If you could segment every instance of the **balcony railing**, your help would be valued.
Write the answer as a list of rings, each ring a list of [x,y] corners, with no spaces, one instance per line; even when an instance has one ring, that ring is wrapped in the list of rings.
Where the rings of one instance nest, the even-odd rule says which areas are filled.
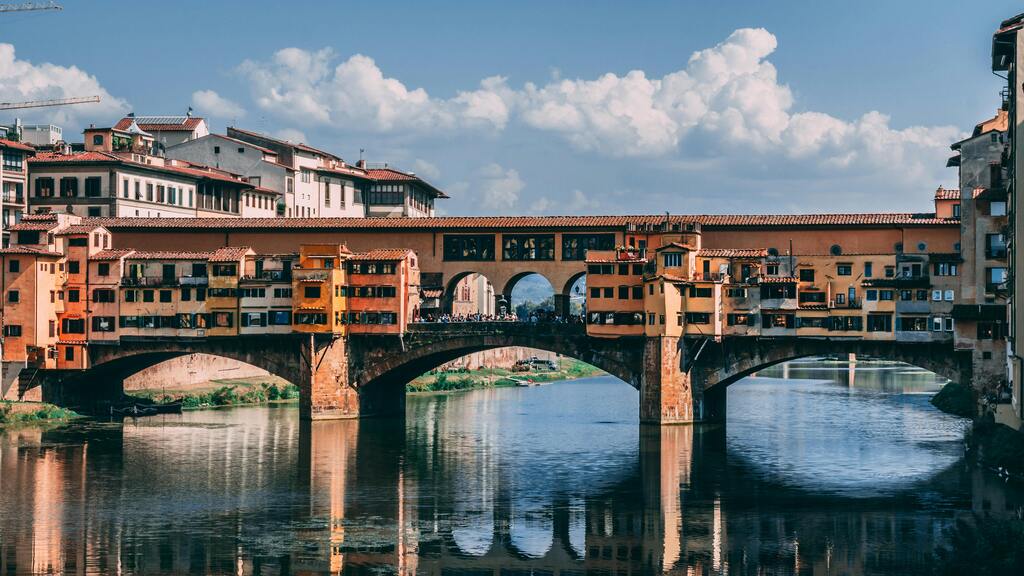
[[[181,279],[175,278],[153,277],[123,277],[121,280],[121,286],[130,287],[167,287],[179,285]]]
[[[292,278],[292,274],[291,271],[279,270],[264,270],[260,274],[248,275],[243,275],[240,280],[247,281],[262,280],[282,282],[290,282]]]
[[[295,277],[298,281],[303,282],[317,282],[326,281],[328,277],[328,273],[325,271],[321,272],[308,272],[296,273]]]
[[[2,197],[2,201],[7,204],[12,204],[10,203],[19,204],[23,204],[25,199],[24,194],[4,193]]]

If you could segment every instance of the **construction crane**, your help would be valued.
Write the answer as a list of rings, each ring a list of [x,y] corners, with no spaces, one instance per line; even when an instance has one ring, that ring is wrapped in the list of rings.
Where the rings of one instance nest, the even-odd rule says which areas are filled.
[[[19,12],[54,10],[62,10],[62,6],[58,5],[53,1],[47,3],[31,2],[27,2],[19,4],[0,4],[0,13]]]
[[[47,107],[100,102],[100,96],[91,96],[87,97],[79,97],[33,101],[13,102],[0,102],[0,110],[6,110]]]

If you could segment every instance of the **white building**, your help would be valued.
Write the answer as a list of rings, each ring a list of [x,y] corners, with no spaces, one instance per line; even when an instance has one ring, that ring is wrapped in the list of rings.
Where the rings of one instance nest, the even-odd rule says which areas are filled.
[[[192,116],[190,108],[189,113],[183,116],[137,116],[133,113],[121,119],[113,128],[117,130],[125,130],[134,123],[142,130],[152,135],[156,144],[162,149],[202,137],[210,133],[206,119]]]

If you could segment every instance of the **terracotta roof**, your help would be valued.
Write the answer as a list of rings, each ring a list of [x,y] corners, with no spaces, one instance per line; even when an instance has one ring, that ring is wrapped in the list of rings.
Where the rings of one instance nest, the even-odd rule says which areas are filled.
[[[277,156],[277,152],[268,148],[257,145],[253,143],[242,140],[221,134],[213,134],[211,133],[196,140],[201,140],[207,138],[217,138],[223,140],[229,141],[236,144],[240,144],[260,151],[266,154]],[[168,147],[171,148],[182,144],[179,144],[174,146]]]
[[[702,249],[697,252],[697,256],[706,257],[741,258],[758,258],[767,257],[768,254],[767,249]]]
[[[982,135],[992,131],[1007,131],[1008,127],[1008,111],[999,109],[995,116],[979,123],[975,127],[973,133],[974,137]]]
[[[315,169],[316,172],[340,175],[344,176],[362,178],[366,179],[370,178],[366,170],[353,167],[346,166],[344,167],[320,167]]]
[[[673,274],[668,273],[664,273],[654,278],[660,278],[670,282],[677,283],[683,283],[692,284],[692,280],[684,277]]]
[[[947,189],[940,186],[935,190],[934,199],[939,200],[954,200],[952,199],[960,200],[960,189]]]
[[[33,158],[28,161],[33,164],[54,163],[81,163],[104,162],[120,162],[121,159],[112,154],[96,151],[79,152],[70,154],[63,154],[59,152],[49,151],[40,152]]]
[[[619,259],[615,258],[591,258],[587,257],[584,263],[621,263],[625,264],[636,263],[645,263],[648,261],[643,258]]]
[[[165,251],[164,251],[133,251],[128,258],[131,260],[207,260],[212,256],[212,252]]]
[[[67,154],[52,152],[41,152],[29,160],[32,165],[39,165],[55,163],[68,164],[114,163],[146,170],[173,174],[195,178],[203,178],[238,184],[247,187],[255,187],[237,176],[222,170],[196,164],[186,163],[189,165],[159,165],[147,164],[133,161],[119,155],[103,152],[92,151]]]
[[[758,279],[759,283],[763,284],[784,283],[795,283],[799,281],[796,277],[788,276],[759,276]]]
[[[101,227],[93,224],[73,224],[65,227],[54,234],[59,235],[87,234]]]
[[[493,228],[504,229],[551,229],[596,228],[623,229],[629,224],[644,225],[659,225],[665,221],[665,215],[637,216],[508,216],[393,218],[378,217],[360,218],[87,218],[89,222],[101,225],[113,230],[142,229],[235,229],[317,229],[321,230],[378,229],[476,230]],[[674,221],[687,223],[696,221],[709,228],[752,227],[874,227],[938,225],[959,226],[959,218],[936,218],[934,214],[876,213],[870,214],[751,215],[707,215],[678,217]]]
[[[686,250],[692,250],[692,247],[678,242],[671,242],[660,246],[654,250],[657,252],[669,248],[676,248]]]
[[[0,148],[8,148],[20,150],[28,152],[35,152],[35,148],[29,145],[23,143],[17,142],[11,140],[0,138]]]
[[[245,245],[244,247],[223,247],[218,249],[211,254],[209,258],[209,262],[235,262],[240,260],[253,251]]]
[[[443,294],[443,289],[439,288],[425,288],[421,290],[422,296],[426,298],[440,298]]]
[[[19,254],[60,257],[64,255],[58,252],[47,250],[49,249],[22,245],[16,245],[6,248],[0,249],[0,254]]]
[[[407,173],[390,167],[367,169],[367,173],[371,179],[384,182],[410,181],[420,183],[430,189],[434,193],[436,198],[449,198],[445,193],[416,175],[411,173]]]
[[[126,117],[119,120],[112,129],[124,131],[132,124],[133,119],[141,129],[148,132],[159,131],[193,131],[204,119],[200,117],[179,117],[182,121],[178,123],[171,122],[176,118],[172,116],[156,117],[137,116],[139,117]],[[147,122],[148,119],[152,119],[153,121]],[[154,121],[159,119],[160,123]]]
[[[296,149],[317,154],[340,159],[337,155],[313,147],[303,143],[295,143],[284,140],[253,131],[241,129],[236,127],[230,127],[230,129],[236,132],[264,139],[278,143],[285,146],[290,146]]]
[[[413,251],[409,249],[375,249],[367,252],[357,253],[352,253],[351,260],[365,260],[388,261],[392,261],[404,259],[407,255]]]
[[[57,222],[57,213],[40,213],[38,214],[24,214],[22,217],[22,222]]]
[[[89,257],[89,260],[117,260],[123,257],[128,256],[135,251],[132,249],[108,249],[96,253]]]
[[[59,224],[55,221],[23,221],[7,228],[10,231],[49,231],[59,226]]]

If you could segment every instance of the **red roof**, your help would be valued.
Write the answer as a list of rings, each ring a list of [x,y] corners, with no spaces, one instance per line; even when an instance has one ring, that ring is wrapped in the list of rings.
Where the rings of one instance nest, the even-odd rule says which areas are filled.
[[[132,254],[135,251],[131,249],[108,249],[96,253],[89,257],[90,260],[117,260],[125,256]]]
[[[127,129],[134,120],[141,129],[147,132],[160,131],[185,131],[190,132],[195,130],[204,119],[199,117],[193,117],[187,118],[181,123],[149,123],[139,122],[140,119],[144,119],[145,117],[134,118],[132,117],[126,117],[121,119],[118,123],[114,125],[113,129],[122,131]]]
[[[376,217],[360,218],[87,218],[88,222],[103,226],[111,230],[170,229],[258,230],[265,229],[312,229],[337,231],[371,229],[414,230],[549,229],[557,230],[587,228],[624,229],[628,224],[659,226],[666,220],[664,215],[633,216],[506,216],[395,218]],[[673,222],[686,223],[697,222],[708,228],[825,227],[959,226],[959,218],[936,218],[934,213],[873,213],[865,214],[753,215],[706,215],[673,217]]]
[[[7,228],[10,231],[49,231],[59,226],[58,222],[54,221],[23,221]]]
[[[360,260],[393,261],[401,260],[414,251],[408,249],[375,249],[368,252],[358,253],[352,253],[351,260]]]
[[[207,260],[212,256],[213,252],[164,251],[134,251],[127,257],[131,260]]]
[[[799,280],[795,277],[789,276],[759,276],[758,279],[759,283],[763,284],[784,283],[795,283]]]
[[[56,235],[88,234],[101,227],[93,224],[73,224],[65,227],[56,232]]]
[[[43,152],[28,160],[34,165],[38,165],[54,163],[81,164],[100,163],[113,163],[152,171],[168,173],[195,178],[215,180],[237,184],[247,187],[255,187],[237,176],[225,171],[202,165],[187,163],[189,165],[155,165],[136,162],[115,154],[95,151],[67,154],[52,152]]]
[[[419,183],[430,189],[434,193],[436,198],[449,198],[444,192],[414,174],[408,173],[388,167],[376,168],[366,170],[371,179],[384,182],[410,181]]]
[[[23,143],[17,142],[11,140],[0,138],[0,148],[8,148],[20,150],[28,152],[35,152],[35,148],[29,145]]]
[[[247,247],[222,247],[213,252],[209,258],[209,262],[233,262],[241,260],[243,257],[252,252],[251,248]]]
[[[46,256],[61,257],[63,254],[43,248],[39,248],[30,246],[18,245],[0,249],[0,254],[18,254],[29,255]]]
[[[762,258],[768,255],[767,249],[702,249],[697,252],[697,256],[706,257],[744,258]]]

